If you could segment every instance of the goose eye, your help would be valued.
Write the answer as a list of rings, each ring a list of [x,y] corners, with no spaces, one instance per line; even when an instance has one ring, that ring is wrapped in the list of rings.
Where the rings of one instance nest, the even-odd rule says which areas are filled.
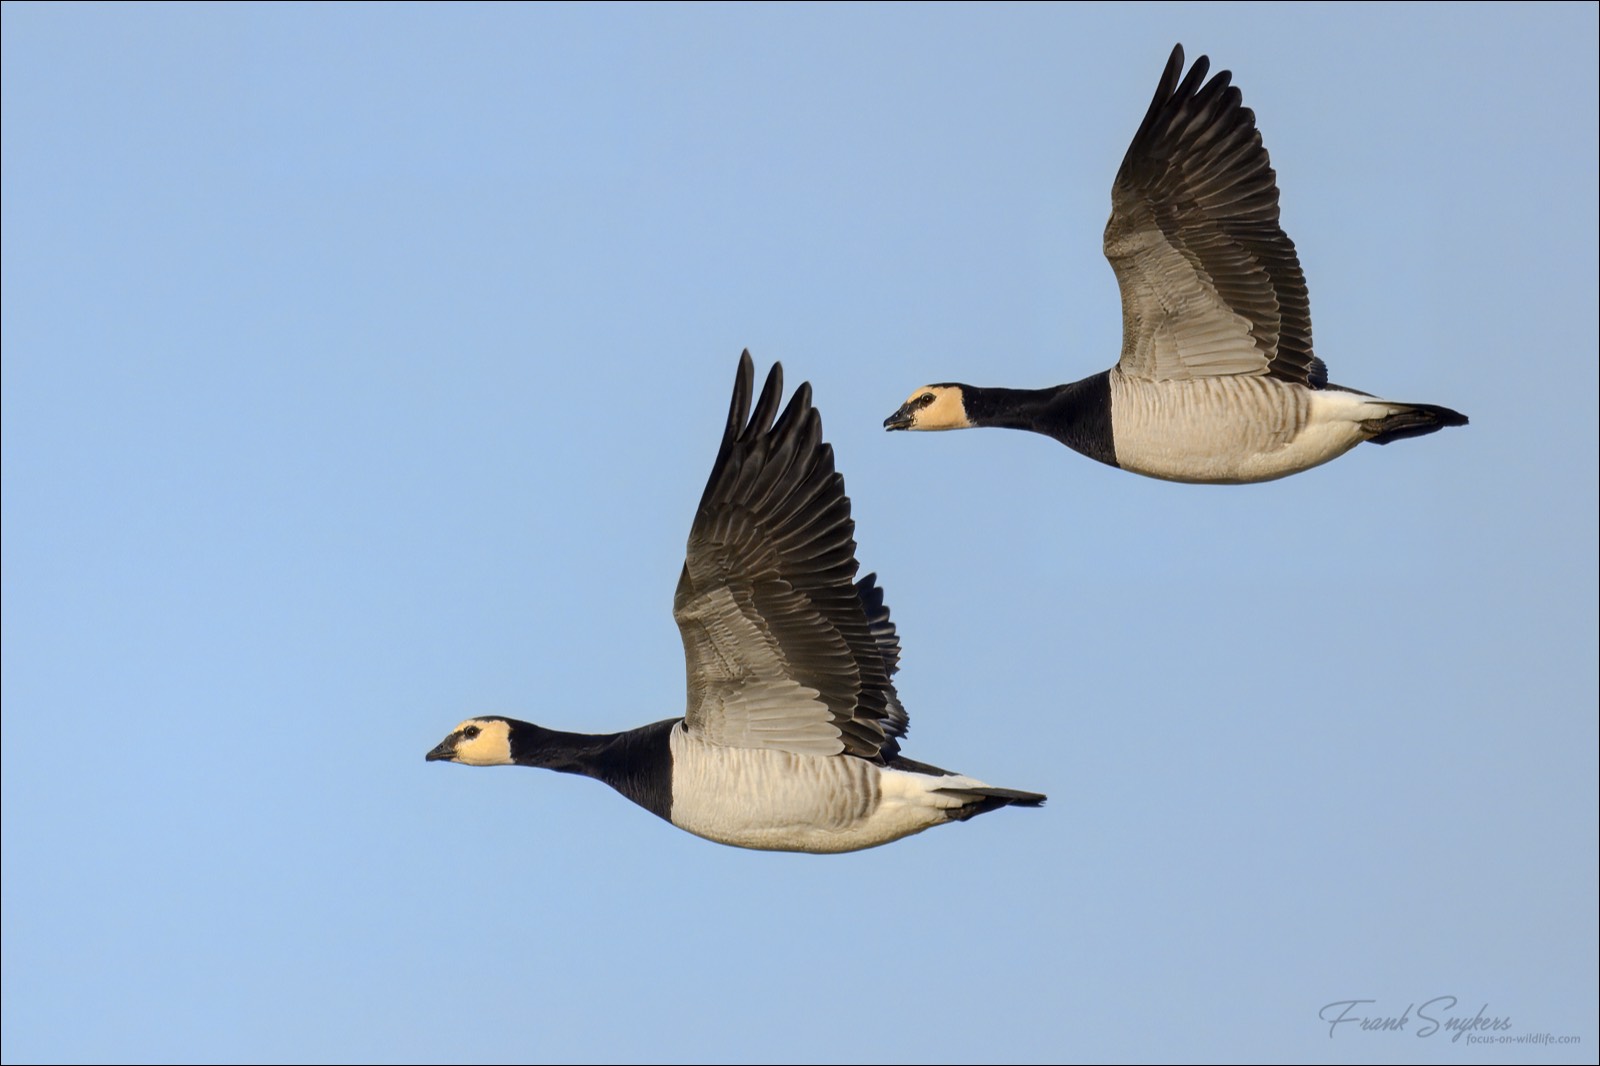
[[[917,398],[918,405],[922,407],[926,407],[934,401],[934,395],[931,393],[926,393]]]
[[[465,739],[470,740],[474,739],[480,734],[480,727],[475,726],[469,726],[462,730],[462,735]]]

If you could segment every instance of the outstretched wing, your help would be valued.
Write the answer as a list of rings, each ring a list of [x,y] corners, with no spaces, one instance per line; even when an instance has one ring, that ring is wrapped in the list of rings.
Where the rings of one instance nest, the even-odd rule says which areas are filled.
[[[849,754],[882,761],[894,758],[908,722],[889,679],[898,662],[898,639],[872,575],[858,582],[849,502],[806,383],[798,388],[781,416],[776,418],[782,389],[781,363],[774,365],[751,413],[754,367],[748,351],[741,356],[724,436],[689,535],[687,553],[673,608],[685,647],[688,689],[687,728],[709,742],[735,747],[768,748],[815,755]]]
[[[1280,227],[1276,179],[1252,113],[1226,70],[1204,83],[1209,61],[1202,55],[1181,81],[1183,50],[1175,46],[1152,101],[1112,185],[1113,210],[1104,234],[1104,250],[1118,278],[1123,308],[1123,347],[1118,367],[1126,374],[1159,381],[1233,375],[1267,375],[1320,388],[1326,385],[1326,367],[1313,354],[1307,289],[1293,244]]]

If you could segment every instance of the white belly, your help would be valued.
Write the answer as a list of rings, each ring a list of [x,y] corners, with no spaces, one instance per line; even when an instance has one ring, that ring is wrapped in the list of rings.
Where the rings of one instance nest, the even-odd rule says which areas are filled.
[[[672,823],[694,834],[721,843],[754,849],[814,852],[842,852],[871,847],[910,835],[947,820],[944,811],[959,806],[960,800],[932,791],[940,786],[973,783],[961,777],[939,778],[884,769],[854,757],[812,756],[772,750],[719,747],[689,736],[680,723],[670,736],[673,770]]]
[[[1335,390],[1312,390],[1267,377],[1241,376],[1158,382],[1126,377],[1114,370],[1111,376],[1112,416],[1116,457],[1121,468],[1158,478],[1187,482],[1238,483],[1272,480],[1305,470],[1342,455],[1364,439],[1361,419],[1380,417],[1389,409],[1372,398]]]

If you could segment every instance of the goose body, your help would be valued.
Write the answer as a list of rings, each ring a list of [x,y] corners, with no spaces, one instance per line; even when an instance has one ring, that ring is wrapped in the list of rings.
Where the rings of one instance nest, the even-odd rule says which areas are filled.
[[[1205,82],[1209,63],[1202,55],[1183,79],[1183,50],[1175,46],[1156,92],[1113,183],[1113,210],[1104,235],[1104,251],[1118,279],[1123,309],[1123,346],[1117,366],[1071,384],[1038,390],[987,388],[949,382],[920,387],[884,424],[888,430],[939,430],[992,426],[1041,432],[1098,461],[1148,476],[1183,482],[1242,483],[1276,479],[1320,465],[1365,442],[1381,444],[1468,423],[1466,416],[1442,406],[1391,401],[1329,383],[1325,363],[1313,353],[1307,290],[1294,245],[1280,227],[1276,178],[1251,112],[1226,70]]]
[[[723,439],[691,530],[673,607],[686,653],[688,707],[686,715],[615,734],[571,734],[496,715],[468,719],[427,754],[427,758],[476,765],[533,765],[596,778],[679,828],[720,843],[764,850],[840,852],[867,848],[1006,805],[1039,806],[1044,795],[1001,788],[904,758],[898,750],[908,722],[890,679],[898,667],[899,641],[873,574],[857,581],[851,511],[807,384],[801,384],[780,417],[781,365],[774,364],[752,412],[753,364],[747,352],[741,358]]]

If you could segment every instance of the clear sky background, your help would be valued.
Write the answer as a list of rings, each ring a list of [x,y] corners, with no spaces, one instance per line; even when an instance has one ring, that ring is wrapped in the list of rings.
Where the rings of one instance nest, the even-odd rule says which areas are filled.
[[[3,31],[3,1012],[6,1061],[1219,1061],[1593,1062],[1597,1045],[1597,25],[1595,5],[942,7],[5,6]],[[879,572],[902,637],[909,756],[1051,796],[1044,810],[1005,810],[864,853],[827,857],[735,851],[675,830],[596,783],[537,771],[424,764],[423,754],[465,716],[498,712],[573,730],[616,730],[683,713],[683,656],[669,607],[691,517],[715,452],[740,348],[811,382],[855,508],[862,567]],[[1118,290],[1099,249],[1113,175],[1175,41],[1233,71],[1266,137],[1310,287],[1316,346],[1339,384],[1466,411],[1472,426],[1350,455],[1287,481],[1238,488],[1170,485],[1102,467],[1043,437],[998,431],[888,436],[880,421],[922,382],[1049,386],[1107,368],[1119,350]],[[1479,1012],[1579,1045],[1467,1047],[1418,1018]],[[1355,998],[1363,1015],[1412,1015],[1402,1033],[1331,1031],[1318,1012]]]

